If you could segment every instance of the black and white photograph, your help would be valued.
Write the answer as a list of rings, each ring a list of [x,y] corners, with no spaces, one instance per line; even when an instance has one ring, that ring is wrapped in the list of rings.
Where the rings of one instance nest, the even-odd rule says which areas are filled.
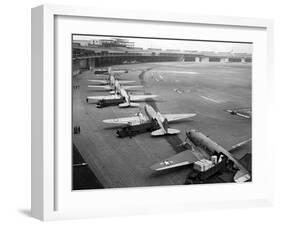
[[[253,181],[252,174],[252,59],[253,43],[236,41],[181,39],[142,37],[112,36],[100,34],[72,34],[72,190],[139,187],[178,185],[194,185],[220,183],[245,183]]]

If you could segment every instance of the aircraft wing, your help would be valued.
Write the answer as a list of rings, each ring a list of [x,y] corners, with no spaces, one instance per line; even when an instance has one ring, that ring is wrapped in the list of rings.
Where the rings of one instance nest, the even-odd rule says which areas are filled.
[[[128,73],[128,70],[123,69],[125,70],[121,69],[119,70],[113,70],[113,72],[118,74],[121,73]]]
[[[115,95],[109,95],[107,96],[88,96],[87,99],[92,100],[99,100],[106,99],[104,100],[115,99],[120,99],[120,97]]]
[[[132,90],[142,88],[144,87],[140,85],[136,85],[134,86],[122,86],[123,89],[128,90]],[[119,83],[121,84],[120,81]]]
[[[252,117],[249,115],[244,114],[239,112],[237,112],[236,115],[249,119]]]
[[[118,118],[113,119],[109,119],[103,120],[104,123],[115,124],[120,124],[137,125],[143,123],[143,121],[141,121],[140,117],[136,116],[134,116],[130,117]]]
[[[151,98],[154,98],[158,96],[159,95],[130,95],[130,101],[139,101]]]
[[[96,80],[90,79],[87,81],[101,84],[108,84],[108,81],[106,80]]]
[[[112,87],[108,85],[101,86],[97,85],[88,85],[88,88],[101,89],[108,90],[112,90]]]
[[[195,162],[200,160],[200,158],[196,156],[190,150],[186,150],[170,157],[162,161],[151,166],[150,168],[155,171],[159,171],[163,170],[177,167],[191,164]]]
[[[197,114],[191,113],[189,114],[162,114],[166,119],[167,117],[168,122],[171,122],[179,120],[184,119],[190,118],[195,116]]]
[[[251,142],[252,141],[251,137],[250,139],[246,140],[232,146],[230,150],[227,151],[232,152],[233,152],[240,148],[241,147]]]
[[[123,80],[118,80],[119,84],[124,84],[135,83],[135,81]]]

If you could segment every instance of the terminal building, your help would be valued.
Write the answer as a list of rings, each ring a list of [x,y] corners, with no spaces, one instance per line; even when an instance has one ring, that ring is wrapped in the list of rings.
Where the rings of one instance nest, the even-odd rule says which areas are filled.
[[[116,39],[83,40],[73,40],[72,49],[73,72],[74,76],[84,70],[92,70],[96,67],[101,67],[114,65],[136,63],[157,62],[180,61],[185,62],[208,63],[216,62],[219,63],[252,63],[252,55],[245,53],[220,52],[202,51],[191,51],[187,50],[183,51],[176,49],[169,49],[165,50],[157,48],[152,48],[144,49],[135,47],[133,42],[131,42],[126,39],[114,38]]]

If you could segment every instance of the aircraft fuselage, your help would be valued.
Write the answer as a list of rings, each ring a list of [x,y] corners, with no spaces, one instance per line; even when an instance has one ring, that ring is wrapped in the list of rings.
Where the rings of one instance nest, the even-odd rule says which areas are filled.
[[[195,145],[200,147],[211,152],[212,154],[217,153],[221,153],[223,154],[235,164],[237,168],[246,172],[248,172],[246,168],[229,152],[221,146],[202,133],[194,130],[190,130],[192,131],[187,132],[187,136]]]
[[[165,121],[165,117],[163,115],[162,116],[160,112],[156,112],[153,108],[152,106],[148,105],[145,106],[145,111],[147,115],[149,118],[150,119],[156,120],[160,128],[164,130],[165,131],[167,130],[166,127],[163,122]]]

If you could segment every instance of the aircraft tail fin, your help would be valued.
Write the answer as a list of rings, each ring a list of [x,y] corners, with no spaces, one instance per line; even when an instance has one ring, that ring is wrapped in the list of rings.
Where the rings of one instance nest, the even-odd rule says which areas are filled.
[[[180,130],[168,128],[166,131],[162,129],[160,129],[156,130],[151,133],[152,136],[160,136],[168,134],[171,135],[180,133]]]
[[[125,103],[123,103],[119,104],[120,109],[121,108],[132,107],[138,107],[141,105],[137,103],[127,102]]]

